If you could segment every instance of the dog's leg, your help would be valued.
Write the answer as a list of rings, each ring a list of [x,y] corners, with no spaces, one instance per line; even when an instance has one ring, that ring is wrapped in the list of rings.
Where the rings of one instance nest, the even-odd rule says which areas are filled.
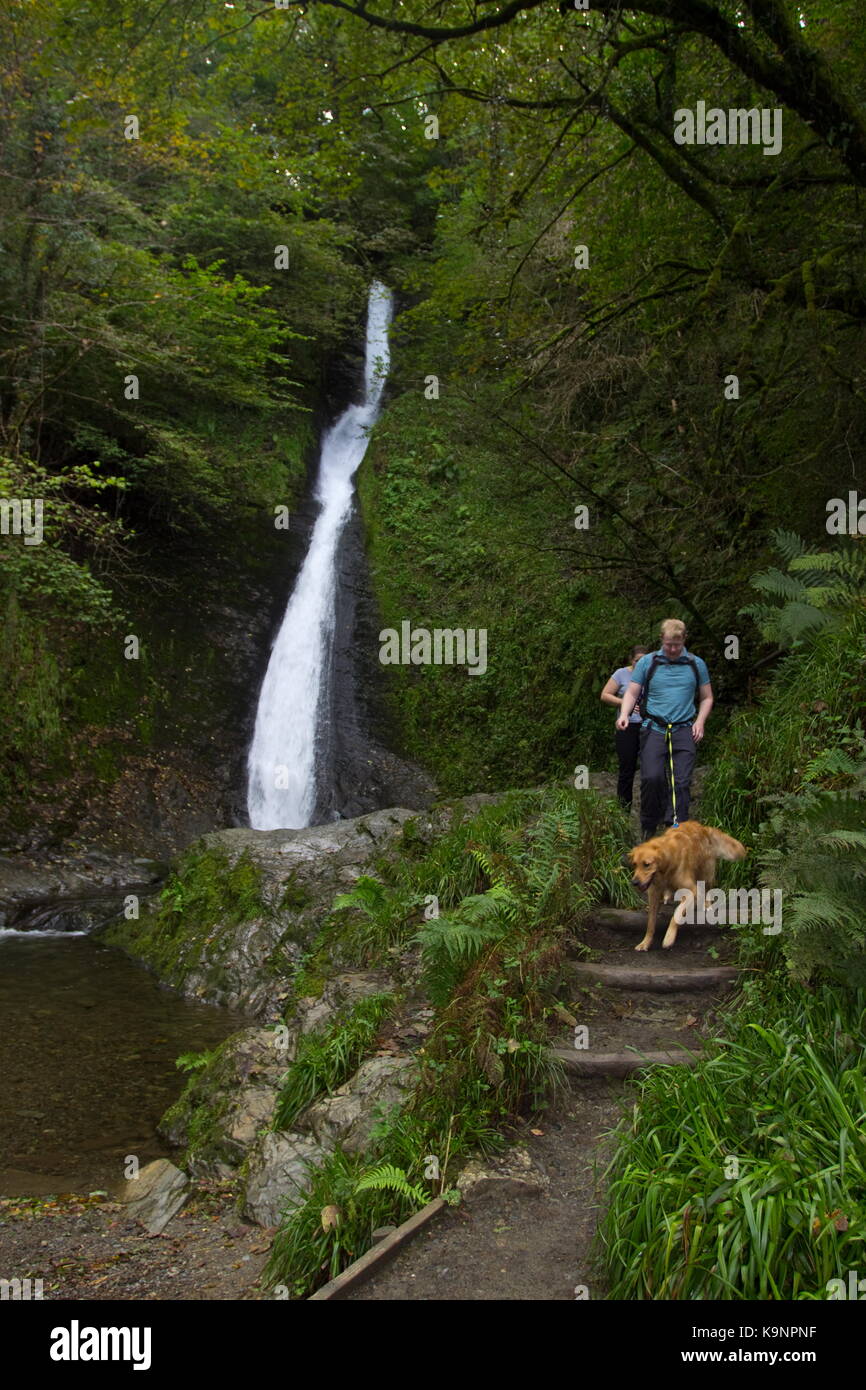
[[[662,942],[663,949],[668,949],[674,945],[677,938],[678,927],[683,924],[689,909],[689,898],[683,898],[677,906]],[[693,894],[691,901],[694,905],[697,886],[693,880],[681,887],[687,889]]]
[[[648,914],[646,932],[644,938],[634,949],[638,951],[647,951],[653,941],[657,916],[660,903],[661,893],[653,881],[648,888]]]

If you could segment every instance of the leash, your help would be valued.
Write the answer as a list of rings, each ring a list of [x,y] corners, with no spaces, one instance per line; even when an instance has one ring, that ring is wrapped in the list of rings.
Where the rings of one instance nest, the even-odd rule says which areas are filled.
[[[679,824],[678,820],[676,804],[675,783],[672,742],[672,730],[674,726],[669,722],[666,727],[666,741],[668,750],[673,814],[672,828],[678,828]]]
[[[673,813],[672,828],[679,828],[679,823],[677,815],[672,740],[672,729],[692,724],[693,720],[685,720],[674,723],[664,721],[647,713],[646,717],[658,727],[664,729],[667,750],[668,752],[672,805]]]

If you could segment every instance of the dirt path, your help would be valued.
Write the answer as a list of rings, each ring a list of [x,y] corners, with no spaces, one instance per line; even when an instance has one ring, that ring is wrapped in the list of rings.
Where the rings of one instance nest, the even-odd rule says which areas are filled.
[[[591,1078],[574,1074],[570,1092],[546,1119],[525,1127],[514,1136],[550,1182],[547,1192],[516,1197],[491,1193],[444,1213],[380,1273],[350,1296],[352,1300],[574,1300],[576,1286],[586,1286],[582,1297],[605,1298],[606,1289],[595,1235],[603,1204],[603,1171],[616,1143],[610,1131],[638,1095],[632,1080]],[[684,928],[673,951],[660,949],[661,931],[651,952],[636,956],[634,946],[642,934],[643,914],[601,913],[586,928],[586,940],[598,965],[612,967],[609,981],[585,977],[583,959],[570,960],[573,1015],[588,1027],[588,1048],[575,1052],[573,1033],[551,1039],[563,1055],[575,1057],[586,1070],[597,1060],[630,1053],[700,1051],[704,1039],[716,1030],[716,1008],[733,984],[699,989],[694,982],[711,978],[733,951],[733,942],[715,929]],[[665,988],[622,987],[616,973],[636,963],[641,986],[663,971]]]
[[[43,1300],[241,1300],[262,1298],[256,1282],[267,1257],[272,1234],[241,1222],[234,1207],[235,1192],[230,1184],[201,1184],[196,1195],[159,1236],[151,1236],[119,1205],[99,1195],[0,1199],[0,1269],[4,1278],[43,1279]]]

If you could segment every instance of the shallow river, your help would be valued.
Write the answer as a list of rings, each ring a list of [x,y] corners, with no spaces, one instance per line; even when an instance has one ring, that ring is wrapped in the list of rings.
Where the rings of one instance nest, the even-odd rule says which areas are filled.
[[[179,1054],[206,1050],[252,1021],[220,1008],[189,1002],[159,985],[151,974],[121,953],[84,935],[33,933],[0,934],[0,1196],[102,1190],[122,1178],[123,1158],[134,1153],[142,1164],[171,1152],[156,1133],[156,1122],[183,1090],[186,1076],[173,1065]]]

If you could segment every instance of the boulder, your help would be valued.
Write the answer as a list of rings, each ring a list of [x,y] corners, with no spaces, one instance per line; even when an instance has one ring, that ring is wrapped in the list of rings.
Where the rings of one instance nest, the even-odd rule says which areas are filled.
[[[504,1154],[481,1160],[471,1160],[458,1176],[456,1184],[466,1202],[475,1202],[485,1198],[537,1196],[549,1191],[550,1179],[536,1165],[527,1150],[519,1148],[512,1148]]]
[[[269,1132],[261,1136],[251,1151],[248,1159],[243,1215],[262,1227],[278,1226],[284,1208],[299,1205],[311,1187],[310,1169],[323,1161],[328,1151],[306,1136],[291,1132],[279,1133]]]
[[[179,1101],[166,1113],[159,1125],[159,1133],[171,1144],[185,1149],[184,1164],[194,1176],[223,1178],[232,1175],[260,1133],[271,1122],[281,1079],[295,1054],[296,1032],[280,1033],[264,1028],[250,1028],[231,1036],[217,1050],[207,1068],[192,1077]]]
[[[362,873],[371,872],[368,861],[396,847],[406,822],[418,814],[406,808],[391,808],[346,821],[294,830],[259,831],[240,827],[203,835],[175,868],[180,877],[179,899],[183,902],[185,874],[190,877],[189,908],[153,907],[138,921],[116,921],[106,930],[105,939],[148,963],[162,979],[187,996],[233,1008],[269,1022],[280,1018],[291,991],[289,982],[333,906],[335,896],[350,889]],[[236,873],[243,874],[243,913],[240,921],[225,905],[235,899],[232,886]],[[221,904],[217,909],[195,907],[201,901]],[[194,891],[203,883],[208,892]]]
[[[129,1214],[141,1222],[151,1235],[159,1234],[185,1203],[189,1195],[189,1178],[167,1159],[160,1159],[150,1163],[140,1170],[137,1178],[126,1180],[118,1194],[118,1200],[127,1204]]]
[[[371,1131],[383,1112],[401,1103],[416,1077],[416,1065],[411,1057],[391,1057],[375,1056],[365,1061],[354,1075],[331,1096],[312,1103],[294,1122],[298,1129],[310,1131],[320,1143],[332,1148],[339,1143],[346,1152],[360,1152],[367,1144]]]

